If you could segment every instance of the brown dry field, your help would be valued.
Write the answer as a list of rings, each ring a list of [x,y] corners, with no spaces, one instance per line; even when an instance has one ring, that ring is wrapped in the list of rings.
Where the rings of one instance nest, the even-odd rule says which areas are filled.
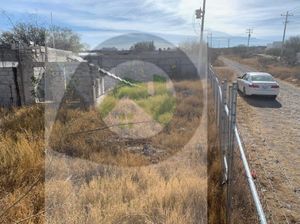
[[[178,109],[173,128],[164,129],[165,133],[146,142],[157,151],[164,149],[165,153],[157,154],[153,153],[149,155],[130,150],[135,147],[139,148],[144,145],[145,141],[123,141],[108,131],[97,132],[81,135],[72,135],[83,130],[101,127],[102,122],[97,111],[62,108],[55,121],[50,133],[46,146],[44,121],[45,111],[40,105],[9,110],[1,109],[0,130],[0,223],[42,223],[46,221],[50,223],[168,223],[207,223],[206,119],[204,112],[205,104],[196,97],[198,93],[202,94],[201,83],[197,82],[178,83],[178,88],[186,98],[183,102],[179,96]],[[180,129],[175,127],[185,127],[187,131]]]
[[[226,55],[226,57],[231,59],[241,64],[249,66],[259,71],[263,71],[267,72],[280,79],[288,82],[297,86],[300,86],[300,65],[294,66],[290,66],[284,65],[281,63],[277,61],[269,61],[271,62],[265,64],[260,60],[258,56],[254,56],[250,58],[243,58],[233,55]]]

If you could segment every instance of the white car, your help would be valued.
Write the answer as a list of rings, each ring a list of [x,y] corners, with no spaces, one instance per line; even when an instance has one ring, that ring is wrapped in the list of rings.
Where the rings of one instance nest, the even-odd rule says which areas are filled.
[[[248,72],[237,78],[238,90],[239,90],[245,95],[243,96],[258,95],[263,95],[270,96],[275,99],[279,93],[279,87],[278,83],[274,80],[273,76],[267,73],[259,72]]]

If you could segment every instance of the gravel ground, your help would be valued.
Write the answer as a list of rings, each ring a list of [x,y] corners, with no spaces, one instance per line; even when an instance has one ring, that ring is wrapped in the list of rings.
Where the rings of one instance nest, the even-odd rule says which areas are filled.
[[[278,80],[280,87],[280,93],[276,100],[260,97],[238,97],[238,125],[245,144],[247,149],[247,154],[252,169],[256,172],[257,176],[256,183],[263,202],[269,223],[300,223],[300,88],[286,82]],[[232,69],[236,75],[249,71],[254,71],[256,70],[223,57],[219,58],[224,62],[226,66]]]

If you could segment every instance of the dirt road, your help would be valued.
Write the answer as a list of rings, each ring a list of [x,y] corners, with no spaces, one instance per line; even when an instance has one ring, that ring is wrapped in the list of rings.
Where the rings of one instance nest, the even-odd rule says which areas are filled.
[[[286,82],[278,80],[280,87],[280,94],[276,100],[269,99],[261,97],[238,97],[238,125],[247,149],[247,154],[252,169],[256,171],[257,175],[256,183],[258,187],[268,217],[269,223],[300,223],[300,88]],[[234,61],[222,57],[220,58],[225,64],[225,65],[234,71],[235,75],[255,70],[246,65],[242,65]]]

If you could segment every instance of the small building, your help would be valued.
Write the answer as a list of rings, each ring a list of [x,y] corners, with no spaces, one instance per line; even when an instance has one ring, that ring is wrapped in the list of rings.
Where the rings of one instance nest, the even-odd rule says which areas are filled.
[[[104,94],[104,81],[103,76],[99,71],[73,52],[39,46],[34,46],[23,48],[16,48],[12,46],[0,46],[0,106],[18,106],[27,105],[44,102],[60,102],[65,95],[67,90],[76,79],[76,85],[74,90],[84,103],[86,105],[95,105],[99,100],[100,96]]]

